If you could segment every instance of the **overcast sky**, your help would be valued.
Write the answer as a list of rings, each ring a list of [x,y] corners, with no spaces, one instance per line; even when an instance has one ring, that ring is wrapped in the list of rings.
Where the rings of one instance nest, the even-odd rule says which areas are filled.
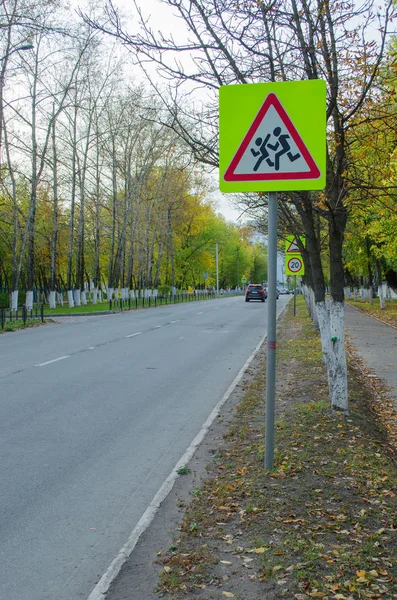
[[[183,33],[183,28],[181,28],[181,20],[172,15],[177,13],[177,9],[164,4],[156,0],[137,0],[145,17],[150,17],[149,24],[154,31],[160,30],[165,34],[172,31],[175,40],[182,39]],[[219,192],[211,194],[211,199],[217,204],[219,212],[228,220],[241,224],[243,219],[239,219],[241,211],[235,210],[228,199],[228,195]],[[114,0],[114,4],[122,8],[123,12],[132,12],[132,4],[131,0]],[[129,33],[135,29],[133,19],[131,22]],[[214,181],[217,178],[217,174],[213,173]]]

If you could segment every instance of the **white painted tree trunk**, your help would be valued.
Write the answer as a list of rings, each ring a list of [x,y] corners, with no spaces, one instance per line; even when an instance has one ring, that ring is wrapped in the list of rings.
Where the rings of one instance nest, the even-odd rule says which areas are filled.
[[[16,311],[18,308],[18,296],[19,292],[18,290],[14,290],[11,294],[11,309],[12,311]]]
[[[73,291],[72,290],[68,290],[67,294],[68,298],[68,304],[69,308],[74,308],[75,304],[74,303]]]
[[[153,296],[157,298],[158,294],[158,289],[154,289],[153,292]]]
[[[133,299],[134,301],[135,297],[135,292],[132,288],[130,291],[130,295],[131,299]]]
[[[380,302],[380,309],[383,310],[384,310],[386,306],[385,304],[385,300],[383,288],[383,285],[379,285],[378,290]]]
[[[333,408],[345,411],[348,409],[347,370],[344,337],[344,303],[331,300],[329,310],[325,302],[316,303],[317,309],[321,340],[327,371],[330,401]]]
[[[56,307],[56,292],[54,291],[50,291],[49,298],[49,308],[51,309],[55,309]]]
[[[109,303],[113,298],[114,288],[108,287],[107,290],[107,299]]]
[[[332,347],[334,358],[334,367],[333,380],[334,378],[333,393],[331,399],[331,407],[344,411],[348,411],[347,366],[345,344],[345,309],[344,302],[336,302],[331,299],[330,306],[330,323]]]
[[[26,292],[26,298],[25,305],[27,310],[30,311],[33,309],[33,290],[30,290]]]
[[[63,307],[64,303],[63,299],[63,295],[62,293],[58,293],[58,304]]]
[[[103,301],[103,294],[102,290],[98,290],[98,298],[100,303],[104,302]]]
[[[80,305],[81,307],[81,293],[80,289],[75,289],[74,292],[74,296],[75,306],[79,307]]]
[[[370,305],[373,305],[373,288],[374,287],[370,286],[369,291],[369,301]]]
[[[364,292],[365,294],[364,289],[362,286],[360,289],[360,298],[361,302],[364,302],[365,299]]]
[[[81,292],[81,304],[84,306],[88,305],[87,304],[86,290],[85,292],[85,290]]]
[[[97,304],[98,298],[98,289],[95,287],[94,286],[92,298],[92,302],[95,306]]]

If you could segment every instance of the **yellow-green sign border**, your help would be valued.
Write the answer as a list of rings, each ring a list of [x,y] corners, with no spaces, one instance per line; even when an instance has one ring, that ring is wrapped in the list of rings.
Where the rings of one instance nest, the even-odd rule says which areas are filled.
[[[220,188],[222,192],[239,192],[321,190],[325,188],[326,174],[326,84],[322,79],[301,81],[272,83],[242,84],[222,86],[219,91],[220,178]],[[316,179],[269,181],[224,181],[224,175],[237,152],[267,97],[271,93],[275,94],[288,115],[320,171],[320,176]]]

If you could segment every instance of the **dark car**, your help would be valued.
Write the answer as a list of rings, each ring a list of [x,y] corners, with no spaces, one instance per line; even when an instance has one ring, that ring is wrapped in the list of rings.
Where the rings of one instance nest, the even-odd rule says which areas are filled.
[[[267,293],[261,284],[249,284],[246,289],[245,298],[246,303],[250,300],[259,300],[263,302],[265,302],[265,301],[267,297]]]

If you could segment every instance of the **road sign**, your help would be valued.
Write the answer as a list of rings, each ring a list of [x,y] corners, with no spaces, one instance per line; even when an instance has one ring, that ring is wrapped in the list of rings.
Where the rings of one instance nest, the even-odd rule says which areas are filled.
[[[259,191],[283,191],[323,189],[325,185],[325,97],[326,89],[325,82],[320,80],[224,86],[220,88],[220,189],[224,192]]]
[[[297,238],[294,236],[288,236],[286,237],[285,246],[285,252],[291,254],[299,254],[301,253],[300,248],[298,245]],[[300,237],[299,239],[301,244],[305,247],[305,237],[301,236]]]
[[[244,285],[245,284],[247,280],[245,279],[247,278],[243,277],[242,276],[241,281]]]
[[[300,254],[296,254],[294,255],[286,257],[286,275],[303,276],[304,274],[304,264],[302,258]]]

